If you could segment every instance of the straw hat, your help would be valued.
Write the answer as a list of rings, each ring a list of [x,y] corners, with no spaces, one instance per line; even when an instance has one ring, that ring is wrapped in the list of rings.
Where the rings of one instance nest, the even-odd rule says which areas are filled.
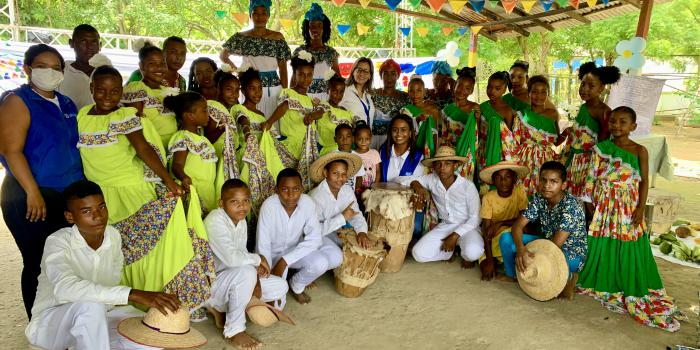
[[[257,325],[264,327],[268,327],[277,322],[278,321],[282,321],[290,324],[295,325],[293,319],[281,311],[270,305],[261,301],[261,300],[256,297],[252,297],[246,308],[246,313],[251,321]]]
[[[324,176],[323,171],[327,164],[337,160],[344,160],[348,166],[348,170],[347,172],[348,178],[353,178],[355,175],[363,165],[362,159],[358,155],[346,152],[335,151],[337,152],[331,152],[319,158],[311,164],[310,174],[311,180],[316,183],[319,183],[324,180]]]
[[[502,161],[495,164],[484,168],[479,172],[479,176],[482,182],[489,184],[493,183],[492,182],[492,175],[497,172],[501,170],[508,169],[514,171],[516,174],[518,179],[522,179],[529,174],[530,170],[516,161]]]
[[[457,161],[463,163],[467,161],[466,157],[457,156],[454,148],[452,147],[443,145],[438,148],[434,156],[430,158],[422,160],[422,164],[427,167],[431,167],[432,163],[436,161],[441,161],[448,160]]]
[[[181,308],[174,312],[169,312],[168,315],[163,315],[157,308],[150,308],[144,317],[138,317],[128,318],[121,321],[118,326],[118,331],[121,335],[138,344],[155,347],[179,349],[197,347],[207,343],[207,339],[197,330],[190,327],[190,317],[189,312],[185,309]]]
[[[535,256],[532,257],[526,256],[526,267],[525,271],[517,270],[517,279],[520,286],[523,291],[532,298],[539,301],[547,301],[559,295],[565,287],[568,279],[569,271],[566,259],[560,248],[555,245],[552,241],[545,239],[538,239],[527,244],[527,250]]]

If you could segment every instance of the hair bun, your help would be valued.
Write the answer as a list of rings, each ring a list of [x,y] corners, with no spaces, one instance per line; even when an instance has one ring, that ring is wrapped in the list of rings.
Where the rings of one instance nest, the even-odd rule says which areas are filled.
[[[460,69],[455,70],[458,77],[468,77],[475,78],[476,76],[476,67],[464,67]]]

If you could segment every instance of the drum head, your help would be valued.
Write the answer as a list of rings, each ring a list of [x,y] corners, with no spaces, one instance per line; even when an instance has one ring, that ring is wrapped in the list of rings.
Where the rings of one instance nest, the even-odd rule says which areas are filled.
[[[375,182],[375,183],[371,185],[371,189],[374,190],[400,191],[409,190],[410,190],[410,187],[401,185],[401,184],[396,183],[392,182]]]

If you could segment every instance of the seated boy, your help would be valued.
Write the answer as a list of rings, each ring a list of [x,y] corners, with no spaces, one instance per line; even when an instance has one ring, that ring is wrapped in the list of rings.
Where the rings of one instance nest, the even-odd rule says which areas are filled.
[[[246,326],[245,312],[252,295],[267,303],[283,299],[288,289],[286,281],[282,277],[271,276],[268,262],[264,256],[247,252],[246,244],[248,236],[246,218],[251,208],[251,194],[246,184],[239,179],[230,179],[223,184],[218,208],[210,212],[204,221],[210,245],[214,254],[216,277],[211,289],[211,298],[206,302],[219,326],[224,326],[223,334],[227,341],[240,348],[247,349],[258,347],[263,344],[245,332]],[[222,325],[223,316],[221,312],[225,312],[225,324]],[[258,282],[261,288],[255,288]]]
[[[490,185],[494,185],[495,189],[489,191],[482,199],[480,216],[482,221],[481,227],[485,246],[485,255],[480,258],[481,280],[491,280],[496,276],[495,265],[496,261],[503,261],[499,241],[500,236],[504,231],[509,231],[514,222],[527,207],[528,201],[524,188],[520,185],[516,185],[520,179],[526,176],[529,172],[528,168],[517,163],[509,161],[503,161],[480,170],[479,176],[482,182]]]
[[[455,171],[466,161],[465,157],[456,156],[455,150],[448,146],[441,146],[433,158],[423,160],[422,164],[433,169],[432,173],[415,177],[401,177],[397,179],[399,183],[410,186],[418,196],[418,201],[425,203],[429,200],[431,195],[437,208],[440,223],[427,233],[414,245],[412,252],[414,259],[418,262],[430,262],[450,259],[457,244],[461,247],[461,255],[464,260],[470,262],[476,261],[484,252],[484,243],[480,233],[480,219],[479,215],[480,205],[479,193],[473,183],[461,176],[456,175]]]
[[[314,202],[308,195],[304,194],[301,176],[296,170],[288,168],[281,171],[277,176],[276,193],[265,200],[261,206],[257,230],[256,251],[265,258],[272,268],[270,274],[284,278],[287,277],[293,297],[301,304],[305,304],[311,301],[310,297],[304,293],[306,287],[328,270],[329,259],[320,249],[322,242],[321,227],[318,220],[317,208]],[[289,269],[299,270],[291,276],[287,276]]]
[[[112,349],[154,349],[132,342],[117,333],[117,325],[122,319],[144,315],[141,311],[125,304],[132,302],[156,308],[164,314],[179,309],[180,303],[176,296],[159,292],[142,291],[119,285],[124,261],[120,233],[108,224],[108,212],[101,189],[97,184],[86,180],[82,180],[69,185],[64,192],[66,203],[65,219],[74,226],[60,229],[47,238],[41,264],[41,273],[38,279],[37,295],[32,310],[32,317],[25,331],[27,338],[32,345],[47,349],[61,349],[74,348],[79,350]]]
[[[585,261],[587,250],[587,236],[584,211],[575,198],[566,191],[566,169],[560,162],[550,161],[544,163],[540,169],[540,180],[539,191],[530,202],[527,208],[512,226],[512,234],[508,233],[502,234],[499,242],[504,262],[506,275],[514,282],[516,275],[516,268],[522,271],[526,268],[525,254],[529,254],[525,245],[530,242],[541,237],[522,233],[528,222],[537,222],[544,237],[551,240],[561,248],[569,266],[570,278],[561,296],[571,299],[579,272]]]
[[[358,155],[352,148],[354,141],[353,128],[347,124],[341,124],[336,127],[334,140],[338,146],[338,151]],[[353,192],[357,189],[361,187],[363,178],[365,174],[364,166],[360,168],[353,176],[347,176],[347,184]]]
[[[336,230],[346,227],[351,226],[357,234],[358,243],[363,247],[369,247],[369,241],[367,236],[368,226],[364,217],[360,212],[354,192],[347,184],[347,179],[352,177],[362,165],[361,157],[348,153],[332,152],[317,159],[311,166],[310,177],[316,183],[320,181],[319,185],[315,188],[309,194],[316,204],[323,237],[321,250],[329,257],[329,269],[336,268],[342,263],[343,254],[339,247],[343,245],[336,234]]]

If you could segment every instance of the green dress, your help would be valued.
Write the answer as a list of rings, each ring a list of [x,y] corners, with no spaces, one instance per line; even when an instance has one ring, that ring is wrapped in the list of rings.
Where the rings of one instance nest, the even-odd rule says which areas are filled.
[[[680,329],[679,321],[685,318],[673,301],[666,293],[650,246],[649,235],[643,230],[643,226],[637,226],[632,223],[634,210],[638,207],[641,176],[640,166],[637,157],[608,140],[594,145],[584,194],[587,198],[591,198],[595,208],[588,234],[588,257],[578,280],[582,293],[592,296],[601,301],[606,308],[615,312],[629,314],[639,323],[673,332]]]
[[[443,112],[445,116],[443,120],[443,130],[440,136],[441,143],[455,148],[457,155],[468,158],[465,164],[461,167],[460,174],[469,180],[474,181],[477,170],[477,158],[479,136],[479,132],[477,128],[477,121],[476,108],[472,109],[470,113],[466,113],[453,102],[444,108]]]
[[[525,110],[530,109],[530,104],[521,100],[516,97],[511,93],[508,93],[501,97],[505,103],[510,106],[513,110],[517,111],[521,111],[521,112]]]
[[[335,130],[338,125],[343,124],[352,125],[353,119],[353,113],[342,108],[338,108],[325,104],[326,111],[322,118],[317,121],[316,125],[319,136],[319,143],[322,147],[320,153],[321,156],[332,151],[337,150],[338,146],[335,140]]]
[[[492,106],[488,100],[480,104],[480,109],[482,114],[481,129],[481,140],[486,140],[486,142],[481,142],[482,151],[482,167],[490,166],[505,160],[509,161],[518,159],[517,154],[520,142],[518,134],[520,126],[520,118],[516,115],[513,121],[512,130],[509,129],[504,119]]]
[[[423,150],[424,156],[425,158],[432,157],[436,149],[435,141],[433,136],[437,136],[438,132],[435,120],[435,116],[425,114],[423,110],[417,106],[410,104],[405,106],[401,109],[401,113],[406,114],[414,118],[417,131],[416,145]]]
[[[566,160],[568,175],[568,188],[570,193],[576,197],[582,197],[586,183],[586,177],[589,171],[592,158],[592,149],[598,141],[598,134],[600,130],[600,124],[590,113],[586,104],[582,104],[573,125],[573,135],[567,140],[571,152]]]
[[[178,130],[172,137],[168,146],[168,159],[171,170],[172,168],[172,161],[176,152],[186,151],[187,155],[184,170],[185,174],[191,178],[192,184],[196,189],[203,204],[205,212],[211,211],[217,207],[216,188],[216,175],[217,157],[214,148],[207,138],[186,130]]]
[[[289,107],[286,113],[281,117],[279,125],[281,134],[287,138],[282,141],[282,143],[292,155],[297,160],[301,158],[301,154],[304,147],[304,139],[307,133],[307,127],[303,121],[305,115],[312,112],[314,107],[312,100],[309,96],[300,94],[292,89],[283,89],[278,100],[280,104],[286,101]],[[314,131],[316,127],[312,122],[311,126]]]
[[[556,124],[554,120],[535,112],[529,109],[523,111],[520,133],[520,148],[518,152],[519,162],[529,168],[530,172],[523,180],[523,184],[527,194],[531,199],[538,190],[539,184],[539,170],[542,164],[548,161],[557,160],[557,156],[553,148],[556,143],[558,136]]]
[[[216,141],[212,144],[218,159],[215,186],[215,199],[219,199],[222,185],[227,180],[236,178],[240,178],[240,165],[236,155],[238,144],[238,133],[235,121],[228,110],[219,102],[212,100],[207,100],[209,118],[215,122],[218,129],[223,127],[224,131]]]
[[[178,88],[180,92],[185,92],[187,89],[187,81],[182,75],[178,74],[177,88]],[[132,72],[132,73],[129,77],[127,83],[129,83],[143,80],[143,77],[139,69]],[[176,86],[172,86],[170,87],[174,87]]]
[[[163,105],[163,99],[170,94],[177,94],[177,91],[171,91],[172,88],[167,88],[162,86],[158,89],[153,89],[149,87],[141,81],[135,81],[127,84],[124,89],[121,101],[122,104],[126,104],[139,102],[143,102],[144,106],[143,111],[143,117],[150,121],[155,127],[158,133],[161,137],[163,147],[166,148],[171,137],[176,132],[178,128],[175,114],[167,109]]]
[[[164,291],[175,294],[186,307],[194,310],[210,297],[210,276],[214,273],[213,262],[206,238],[206,233],[195,229],[200,226],[195,217],[188,220],[182,201],[170,194],[166,194],[155,173],[141,161],[126,135],[141,129],[147,142],[164,158],[160,137],[147,119],[136,117],[136,108],[123,107],[107,115],[89,115],[93,105],[88,105],[81,109],[78,118],[79,140],[78,145],[86,177],[102,187],[109,214],[109,223],[114,225],[121,233],[125,264],[122,276],[122,284],[144,291]]]

